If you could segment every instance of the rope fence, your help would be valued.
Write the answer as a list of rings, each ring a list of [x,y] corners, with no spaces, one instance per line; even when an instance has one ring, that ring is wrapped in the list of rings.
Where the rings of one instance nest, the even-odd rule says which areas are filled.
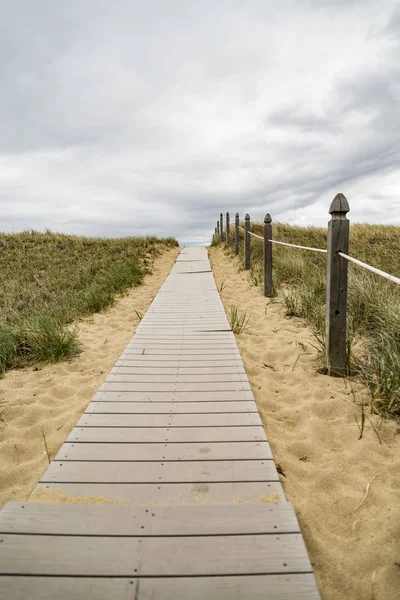
[[[302,246],[279,241],[271,239],[268,239],[269,242],[285,246],[308,250],[323,253],[327,253],[327,249],[322,249],[311,247]],[[252,232],[249,232],[250,235],[263,241],[264,241],[264,237],[257,235]],[[239,226],[239,230],[245,231],[245,229]]]
[[[235,218],[235,254],[239,255],[240,231],[244,232],[244,266],[246,270],[250,269],[250,237],[255,237],[263,242],[263,252],[264,296],[269,297],[273,294],[272,274],[273,270],[272,249],[273,244],[327,254],[326,335],[326,360],[329,374],[342,377],[346,372],[347,360],[347,334],[346,330],[347,320],[348,266],[349,261],[395,283],[400,285],[400,278],[385,272],[348,255],[350,227],[349,221],[346,215],[350,210],[348,202],[343,194],[337,194],[331,204],[329,211],[331,218],[328,224],[328,249],[324,249],[298,245],[272,239],[272,220],[268,212],[264,220],[264,235],[260,236],[250,231],[250,216],[246,214],[244,222],[244,228],[239,225],[239,213]],[[223,236],[223,214],[221,213],[215,229],[215,236]],[[226,213],[226,244],[230,245],[230,228],[229,213]]]

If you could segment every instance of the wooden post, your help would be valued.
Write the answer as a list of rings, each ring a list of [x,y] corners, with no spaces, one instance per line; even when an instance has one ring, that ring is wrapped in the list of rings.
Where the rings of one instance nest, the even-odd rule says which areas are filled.
[[[220,233],[222,239],[223,233],[223,214],[221,211],[220,216]]]
[[[226,245],[229,246],[230,244],[230,216],[228,211],[226,214]]]
[[[235,254],[238,255],[239,253],[240,229],[239,231],[239,213],[236,213],[235,220]]]
[[[220,233],[220,224],[218,219],[217,222],[217,228],[216,228],[217,230],[217,234],[219,237]]]
[[[326,357],[328,373],[333,376],[342,376],[346,375],[347,359],[346,323],[348,274],[348,261],[336,254],[340,251],[348,255],[349,243],[349,221],[346,216],[350,209],[348,202],[344,195],[337,193],[330,207],[329,212],[332,216],[331,220],[328,225],[327,277],[326,316]]]
[[[269,213],[267,213],[264,220],[264,240],[263,244],[264,248],[263,262],[264,289],[264,296],[269,297],[273,295],[272,270],[272,243],[268,240],[272,239],[272,221],[271,217]]]
[[[250,218],[249,214],[246,214],[245,219],[244,227],[245,231],[244,238],[244,269],[249,271],[250,267]]]

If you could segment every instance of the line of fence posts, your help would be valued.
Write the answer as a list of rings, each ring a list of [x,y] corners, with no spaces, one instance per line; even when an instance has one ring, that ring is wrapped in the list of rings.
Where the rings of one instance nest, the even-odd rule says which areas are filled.
[[[331,218],[328,224],[327,262],[326,271],[327,275],[326,296],[326,362],[329,374],[335,376],[344,376],[347,371],[347,340],[346,325],[348,278],[348,265],[347,260],[341,257],[338,252],[348,253],[349,243],[350,223],[346,216],[350,209],[348,202],[343,194],[337,194],[331,204],[329,211]],[[263,253],[263,268],[264,296],[269,297],[273,295],[273,256],[272,219],[268,212],[264,218]],[[244,270],[250,270],[250,216],[246,213],[244,221]],[[240,231],[239,212],[235,215],[235,254],[239,255]],[[230,246],[230,226],[229,211],[226,215],[226,244]],[[221,212],[220,219],[217,223],[216,233],[222,237],[223,233],[223,216]]]

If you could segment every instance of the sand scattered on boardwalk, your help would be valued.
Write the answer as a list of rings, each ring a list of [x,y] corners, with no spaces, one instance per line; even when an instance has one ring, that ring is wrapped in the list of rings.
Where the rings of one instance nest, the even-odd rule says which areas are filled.
[[[280,477],[288,500],[294,505],[322,595],[323,600],[400,600],[400,424],[385,422],[380,430],[381,444],[368,421],[361,441],[355,419],[360,416],[360,408],[354,400],[350,386],[343,381],[318,374],[313,336],[303,320],[285,317],[281,302],[269,304],[269,300],[263,297],[262,290],[251,285],[247,272],[238,272],[238,263],[227,257],[221,248],[210,248],[210,256],[218,289],[224,281],[221,296],[226,309],[236,304],[250,316],[250,331],[236,337],[274,457],[287,477]],[[358,403],[366,392],[362,385],[353,385]]]
[[[129,291],[125,296],[117,298],[114,306],[104,313],[97,314],[79,323],[80,337],[84,350],[81,355],[72,361],[43,366],[36,370],[32,367],[8,372],[0,385],[0,506],[7,501],[25,500],[49,464],[43,437],[44,435],[52,460],[58,450],[129,341],[139,322],[135,310],[143,314],[147,309],[173,266],[180,249],[176,248],[166,251],[154,261],[152,274],[145,277],[144,284]],[[52,498],[46,501],[61,501]]]

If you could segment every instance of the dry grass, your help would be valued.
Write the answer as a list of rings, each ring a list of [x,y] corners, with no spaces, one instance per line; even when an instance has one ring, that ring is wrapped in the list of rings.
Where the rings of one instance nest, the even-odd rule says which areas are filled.
[[[400,417],[400,290],[399,286],[350,263],[349,268],[348,335],[349,375],[360,377],[368,384],[371,394],[371,410],[379,414]],[[288,316],[304,317],[313,330],[321,350],[321,358],[324,354],[326,281],[325,280],[326,260],[325,255],[308,251],[273,245],[273,281],[275,290],[281,289]],[[356,224],[351,227],[350,242],[350,255],[394,275],[400,274],[400,227],[364,224]],[[327,230],[323,228],[293,226],[276,222],[273,226],[273,238],[285,242],[321,248],[327,248]],[[251,237],[251,269],[248,276],[254,285],[262,285],[262,243]],[[252,232],[263,235],[263,223],[252,223]],[[239,265],[243,264],[243,243],[241,239]],[[231,242],[230,252],[234,248]]]
[[[154,257],[168,247],[177,246],[177,242],[171,238],[161,240],[151,237],[137,237],[114,239],[90,238],[45,232],[28,231],[15,234],[0,234],[0,270],[2,274],[0,301],[0,375],[8,368],[39,362],[53,362],[76,354],[81,350],[76,329],[72,324],[77,318],[106,309],[113,304],[116,295],[135,285],[140,285],[145,274],[150,268]]]

